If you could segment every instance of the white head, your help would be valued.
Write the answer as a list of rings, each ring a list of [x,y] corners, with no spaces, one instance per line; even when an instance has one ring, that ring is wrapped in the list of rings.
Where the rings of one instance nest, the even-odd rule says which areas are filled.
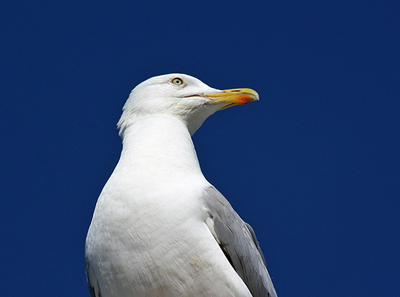
[[[212,88],[208,86],[199,80],[191,76],[183,74],[168,74],[159,76],[153,77],[141,83],[133,89],[123,108],[123,113],[118,123],[120,130],[120,134],[123,135],[126,128],[134,123],[142,117],[147,117],[163,115],[177,118],[186,124],[191,135],[201,126],[208,116],[221,109],[240,104],[245,104],[252,101],[258,100],[258,94],[254,91],[250,89],[240,89],[220,90]]]

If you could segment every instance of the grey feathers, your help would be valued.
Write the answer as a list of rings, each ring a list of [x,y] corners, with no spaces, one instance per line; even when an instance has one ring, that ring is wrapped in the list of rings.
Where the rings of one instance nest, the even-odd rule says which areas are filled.
[[[229,203],[221,193],[213,187],[209,187],[206,191],[204,198],[209,209],[209,214],[212,221],[214,230],[211,230],[227,258],[235,270],[242,279],[254,297],[277,297],[276,293],[266,267],[265,260],[257,241],[254,231],[249,224],[245,223],[233,209]]]

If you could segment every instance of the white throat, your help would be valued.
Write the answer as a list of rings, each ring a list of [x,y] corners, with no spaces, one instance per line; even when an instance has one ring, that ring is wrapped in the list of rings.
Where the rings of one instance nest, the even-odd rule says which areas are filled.
[[[120,163],[122,163],[129,167],[129,173],[148,181],[156,179],[158,184],[162,181],[166,182],[187,177],[202,176],[201,170],[190,134],[185,124],[179,120],[173,117],[164,115],[158,116],[144,117],[125,129],[123,139],[123,146]]]

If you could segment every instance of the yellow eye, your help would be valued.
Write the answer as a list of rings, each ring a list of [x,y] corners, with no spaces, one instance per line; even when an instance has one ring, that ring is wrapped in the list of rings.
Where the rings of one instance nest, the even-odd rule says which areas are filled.
[[[181,78],[177,77],[176,77],[172,79],[171,82],[172,83],[176,85],[181,85],[183,84],[183,80]]]

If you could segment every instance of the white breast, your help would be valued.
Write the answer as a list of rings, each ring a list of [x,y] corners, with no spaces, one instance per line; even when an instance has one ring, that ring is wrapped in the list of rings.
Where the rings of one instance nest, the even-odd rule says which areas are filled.
[[[205,189],[209,184],[202,175],[192,141],[186,127],[179,121],[173,118],[161,117],[160,118],[146,119],[130,127],[130,131],[125,132],[123,151],[119,163],[100,195],[88,234],[86,245],[86,254],[99,285],[103,297],[163,296],[252,296],[241,279],[232,268],[206,224],[208,213],[202,198]]]

